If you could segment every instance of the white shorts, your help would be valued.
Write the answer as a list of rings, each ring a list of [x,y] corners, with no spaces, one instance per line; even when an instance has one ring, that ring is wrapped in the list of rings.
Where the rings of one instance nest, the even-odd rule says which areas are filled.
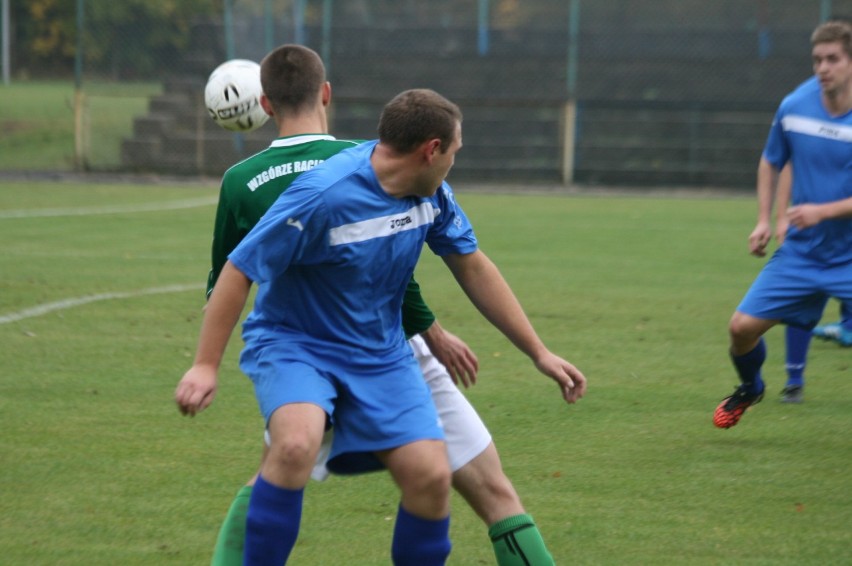
[[[423,339],[419,335],[408,340],[429,388],[444,430],[450,468],[454,472],[461,468],[485,450],[491,442],[491,435],[471,404],[453,382],[446,369],[431,352]],[[331,448],[332,431],[326,431],[311,477],[319,482],[326,479],[329,473],[325,465]],[[268,433],[265,438],[268,444]]]
[[[411,346],[429,388],[445,433],[448,457],[451,469],[454,473],[485,450],[492,440],[490,433],[471,404],[454,383],[446,369],[431,352],[422,337],[418,335],[408,340]]]

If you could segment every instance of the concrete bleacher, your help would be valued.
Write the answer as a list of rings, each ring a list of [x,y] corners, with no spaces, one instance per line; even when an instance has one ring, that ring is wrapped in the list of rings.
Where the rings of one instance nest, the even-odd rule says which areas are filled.
[[[225,131],[211,120],[204,106],[203,91],[209,73],[223,60],[224,47],[221,23],[213,21],[200,21],[192,28],[189,42],[193,47],[163,79],[163,93],[150,99],[147,113],[134,119],[132,136],[122,142],[122,165],[125,170],[137,172],[186,175],[220,176],[231,164],[267,146],[276,133],[274,125],[269,122],[254,132],[238,135]]]
[[[621,34],[616,38],[590,32],[580,38],[576,90],[577,111],[573,180],[580,184],[752,187],[757,163],[774,110],[783,95],[808,76],[807,29],[777,35],[773,53],[758,56],[751,33],[694,33],[655,41],[642,34]],[[341,31],[328,61],[334,96],[330,128],[339,138],[373,138],[382,105],[397,92],[412,87],[431,87],[458,103],[464,112],[464,149],[458,155],[451,179],[511,182],[556,183],[563,181],[564,113],[567,91],[567,38],[563,32],[493,35],[487,56],[477,53],[475,30],[464,28],[390,30],[369,34]],[[256,132],[237,136],[221,129],[208,118],[201,98],[207,74],[224,57],[214,24],[206,24],[192,36],[197,48],[183,62],[178,78],[166,79],[163,94],[151,100],[148,114],[135,120],[133,136],[124,142],[123,163],[130,170],[219,176],[231,164],[267,146],[276,133],[270,122]]]

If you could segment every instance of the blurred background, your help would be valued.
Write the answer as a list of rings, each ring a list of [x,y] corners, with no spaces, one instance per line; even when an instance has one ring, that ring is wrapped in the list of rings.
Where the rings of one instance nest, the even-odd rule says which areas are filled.
[[[216,177],[236,161],[267,146],[276,133],[271,122],[249,134],[232,134],[213,124],[203,105],[203,88],[210,71],[231,57],[258,60],[282,42],[309,45],[324,57],[334,92],[330,129],[339,138],[373,138],[381,106],[402,89],[432,87],[461,106],[464,113],[464,146],[449,179],[538,185],[663,186],[752,189],[760,152],[776,107],[784,95],[811,75],[809,34],[822,20],[852,14],[852,0],[193,0],[2,0],[2,84],[0,88],[0,172],[53,171],[143,173]]]

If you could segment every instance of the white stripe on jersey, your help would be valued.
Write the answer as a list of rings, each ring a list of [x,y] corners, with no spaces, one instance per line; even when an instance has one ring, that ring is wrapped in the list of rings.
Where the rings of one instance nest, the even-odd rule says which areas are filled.
[[[852,126],[841,125],[813,118],[793,115],[789,115],[782,118],[782,126],[785,131],[845,142],[852,142]]]
[[[434,208],[431,203],[426,202],[401,213],[369,219],[333,228],[329,231],[329,244],[333,246],[359,242],[377,238],[386,237],[399,232],[418,228],[424,225],[432,224],[440,211]]]
[[[269,146],[275,148],[288,147],[318,141],[337,141],[332,135],[315,134],[317,135],[300,135],[287,138],[283,138],[275,139]],[[356,145],[354,142],[352,146]]]

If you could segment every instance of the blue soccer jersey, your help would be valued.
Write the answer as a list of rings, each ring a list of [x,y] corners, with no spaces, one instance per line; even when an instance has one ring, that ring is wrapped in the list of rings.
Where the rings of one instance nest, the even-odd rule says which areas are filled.
[[[390,198],[378,183],[370,163],[370,157],[376,141],[339,153],[315,169],[300,176],[276,202],[228,258],[259,286],[255,305],[243,328],[249,335],[254,328],[274,326],[278,332],[289,333],[300,347],[327,352],[330,343],[340,348],[350,363],[372,365],[411,354],[405,341],[400,318],[402,299],[425,241],[436,254],[472,253],[478,247],[472,228],[445,182],[432,198]]]
[[[774,119],[763,154],[764,158],[779,169],[791,160],[793,169],[792,205],[810,203],[819,204],[852,197],[852,111],[840,116],[831,116],[823,107],[819,82],[814,77],[802,84],[782,101]],[[828,265],[849,264],[852,260],[852,218],[826,220],[814,226],[800,230],[791,225],[783,245],[791,247],[791,251]]]
[[[829,296],[852,301],[852,219],[825,220],[805,230],[790,226],[782,246],[776,251],[755,280],[738,307],[738,311],[766,320],[779,320],[787,324],[810,329],[819,321]],[[832,117],[823,107],[819,82],[815,77],[803,83],[782,101],[774,119],[763,154],[768,162],[780,169],[790,160],[793,168],[792,205],[824,203],[852,198],[852,112]]]
[[[327,467],[337,473],[361,473],[383,467],[373,453],[421,440],[443,440],[443,431],[423,377],[402,330],[400,305],[425,241],[437,254],[472,253],[478,248],[471,226],[445,182],[432,198],[391,198],[381,187],[369,162],[375,141],[338,154],[316,168],[301,175],[275,203],[228,258],[259,287],[253,309],[243,327],[245,346],[240,361],[241,368],[252,379],[262,414],[267,420],[278,407],[292,403],[311,403],[324,408],[336,430]]]

